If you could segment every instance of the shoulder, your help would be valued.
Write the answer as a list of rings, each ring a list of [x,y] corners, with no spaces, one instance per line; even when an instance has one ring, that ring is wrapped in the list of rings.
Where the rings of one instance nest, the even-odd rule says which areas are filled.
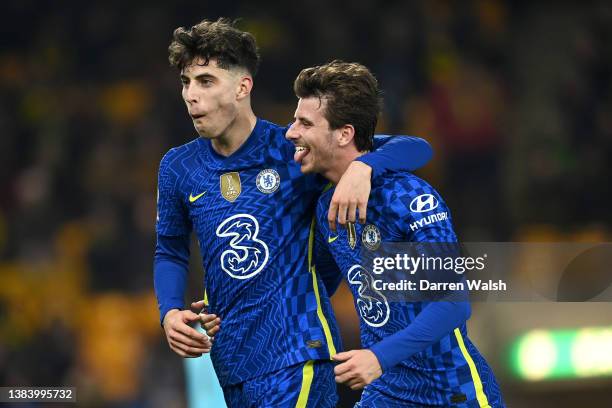
[[[283,161],[292,160],[295,149],[293,143],[287,140],[286,137],[287,126],[282,126],[266,120],[260,119],[264,125],[262,128],[264,142],[267,144],[267,150],[274,159]]]
[[[288,142],[285,138],[287,128],[279,125],[275,123],[259,118],[259,124],[257,125],[258,131],[260,134],[259,136],[268,142],[274,143],[281,142]]]
[[[184,181],[190,175],[190,170],[196,162],[196,158],[200,150],[201,139],[197,138],[189,142],[180,146],[172,148],[164,154],[160,162],[159,169],[158,186],[158,190],[163,191],[180,189],[180,187]]]
[[[175,147],[168,150],[162,158],[160,164],[160,170],[166,168],[171,167],[175,167],[186,160],[188,160],[196,155],[199,151],[201,142],[199,137],[191,141],[180,146]]]
[[[373,180],[373,190],[377,193],[384,193],[388,194],[392,193],[399,197],[408,196],[415,197],[424,194],[432,194],[438,196],[440,195],[433,186],[432,186],[426,181],[411,173],[405,172],[392,172]]]
[[[389,229],[397,238],[423,242],[455,242],[457,238],[454,232],[450,210],[437,190],[424,180],[410,173],[394,173],[384,176],[384,181],[374,188],[377,211],[387,220]]]
[[[446,205],[442,197],[437,190],[424,180],[410,173],[402,172],[383,175],[380,180],[375,180],[373,188],[373,194],[379,204],[387,206],[400,213],[416,215],[433,211],[440,208],[446,210]]]
[[[286,126],[282,126],[267,120],[263,119],[260,118],[263,124],[265,129],[267,129],[272,133],[281,135],[284,137],[285,131],[286,133],[287,128]]]

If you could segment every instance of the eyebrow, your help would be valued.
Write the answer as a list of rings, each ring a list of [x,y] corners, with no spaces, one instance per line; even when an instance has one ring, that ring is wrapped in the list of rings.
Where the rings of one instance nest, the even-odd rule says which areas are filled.
[[[204,74],[197,75],[194,79],[194,80],[199,81],[205,79],[215,79],[217,78],[213,75],[209,73],[202,73]],[[183,74],[180,75],[181,80],[185,80],[190,81],[191,79],[187,76]]]
[[[294,117],[294,119],[299,121],[306,125],[313,125],[313,122],[306,118],[302,116],[298,116],[300,117]]]

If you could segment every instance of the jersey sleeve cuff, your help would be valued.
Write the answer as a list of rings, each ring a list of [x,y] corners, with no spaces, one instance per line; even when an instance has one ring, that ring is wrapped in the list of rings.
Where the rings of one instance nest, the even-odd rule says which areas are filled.
[[[355,159],[355,161],[359,161],[371,167],[372,169],[371,179],[373,179],[381,174],[381,168],[380,161],[377,159],[375,154],[367,153]]]
[[[163,306],[160,310],[160,324],[163,328],[163,322],[166,315],[170,310],[176,309],[181,310],[184,308],[184,304],[181,302],[176,302],[174,303],[170,303],[167,305]]]
[[[374,353],[378,360],[381,367],[383,373],[387,372],[392,365],[388,357],[388,353],[384,351],[385,346],[383,342],[379,342],[370,347],[370,351]]]

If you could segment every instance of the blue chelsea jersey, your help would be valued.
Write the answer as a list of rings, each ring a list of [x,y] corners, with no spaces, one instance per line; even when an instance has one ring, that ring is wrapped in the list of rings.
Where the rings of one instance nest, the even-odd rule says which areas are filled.
[[[489,366],[467,336],[465,320],[428,346],[389,367],[385,367],[380,358],[403,353],[384,342],[411,325],[426,306],[427,302],[390,301],[374,287],[372,272],[362,256],[385,242],[416,242],[453,243],[457,241],[452,225],[450,211],[436,190],[423,180],[409,173],[392,173],[374,180],[368,205],[366,225],[355,224],[334,233],[328,227],[327,216],[333,188],[323,193],[317,207],[318,234],[316,238],[315,263],[330,292],[334,291],[342,277],[348,282],[359,317],[362,348],[372,348],[381,362],[384,374],[364,390],[365,406],[422,406],[486,407],[496,401],[499,391]],[[371,395],[383,396],[379,401]]]
[[[336,351],[340,344],[338,331],[328,297],[314,269],[309,267],[309,238],[314,230],[312,218],[317,199],[325,183],[320,177],[301,173],[299,164],[293,162],[294,146],[285,139],[285,128],[258,118],[252,133],[238,151],[228,157],[222,157],[214,151],[209,140],[201,138],[169,151],[162,160],[160,167],[157,232],[160,236],[184,236],[196,231],[205,271],[205,286],[209,304],[208,311],[222,317],[222,329],[216,337],[211,357],[222,386],[234,384],[310,359],[329,359]]]

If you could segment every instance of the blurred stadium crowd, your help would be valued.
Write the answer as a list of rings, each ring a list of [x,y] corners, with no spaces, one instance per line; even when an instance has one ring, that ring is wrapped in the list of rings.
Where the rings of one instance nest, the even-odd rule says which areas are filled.
[[[256,35],[264,60],[255,82],[253,106],[257,115],[283,124],[291,121],[295,104],[291,83],[301,68],[338,58],[362,62],[376,73],[386,98],[379,133],[419,135],[429,140],[435,150],[434,160],[421,173],[446,197],[461,239],[474,241],[573,240],[610,241],[611,217],[607,207],[612,147],[612,8],[604,3],[585,5],[490,1],[450,2],[446,1],[398,2],[301,0],[287,3],[221,2],[178,3],[160,6],[123,2],[100,3],[4,1],[0,20],[5,31],[0,52],[0,385],[76,385],[79,399],[88,406],[183,406],[181,363],[170,353],[160,330],[152,285],[157,164],[166,150],[196,137],[181,100],[178,74],[168,67],[166,49],[174,28],[217,16],[242,17],[240,26]],[[195,260],[191,296],[200,297],[202,270]]]

